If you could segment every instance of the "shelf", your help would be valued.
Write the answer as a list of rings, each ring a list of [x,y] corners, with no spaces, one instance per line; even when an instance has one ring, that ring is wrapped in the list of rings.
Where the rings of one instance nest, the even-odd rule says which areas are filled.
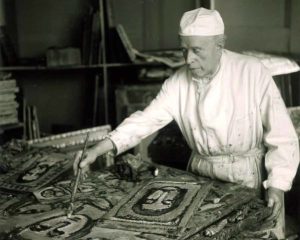
[[[124,67],[145,66],[167,66],[161,63],[157,62],[138,62],[136,63],[110,63],[104,64],[86,65],[66,66],[53,67],[41,66],[12,66],[0,67],[0,71],[12,71],[10,72],[17,71],[54,71],[73,70],[91,70],[96,69],[94,70],[105,68],[103,67],[109,68],[120,67]]]
[[[103,66],[101,65],[88,65],[90,66],[82,65],[78,65],[74,66],[60,66],[56,67],[38,66],[14,66],[0,67],[0,71],[52,71],[67,70],[71,70],[90,69],[95,69],[100,68]]]
[[[163,66],[168,67],[168,66],[162,63],[158,62],[137,62],[133,63],[107,63],[106,66],[110,68],[111,67],[127,67],[144,66]]]
[[[18,123],[8,124],[0,125],[0,129],[5,130],[3,131],[10,130],[24,127],[24,124],[20,122]]]

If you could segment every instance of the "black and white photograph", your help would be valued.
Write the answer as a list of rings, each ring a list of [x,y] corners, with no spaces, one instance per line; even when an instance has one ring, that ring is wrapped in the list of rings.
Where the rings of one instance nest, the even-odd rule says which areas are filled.
[[[246,240],[300,240],[300,60],[300,0],[0,0],[0,240]]]

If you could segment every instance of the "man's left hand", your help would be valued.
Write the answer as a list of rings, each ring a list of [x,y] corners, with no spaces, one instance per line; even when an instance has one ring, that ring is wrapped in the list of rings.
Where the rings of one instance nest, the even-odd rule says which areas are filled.
[[[273,187],[269,187],[267,190],[266,198],[267,204],[268,207],[272,208],[272,214],[265,220],[269,221],[272,221],[277,219],[279,215],[284,204],[284,191],[281,190]]]

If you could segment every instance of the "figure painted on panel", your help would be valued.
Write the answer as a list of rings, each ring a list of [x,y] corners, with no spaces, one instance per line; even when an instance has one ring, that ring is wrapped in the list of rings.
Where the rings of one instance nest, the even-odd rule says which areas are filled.
[[[55,166],[61,162],[61,159],[57,158],[58,159],[53,158],[51,159],[47,159],[47,161],[44,160],[46,159],[41,159],[36,162],[19,175],[17,182],[22,183],[29,183],[35,181],[36,181],[46,174],[53,166]]]
[[[62,239],[66,240],[71,239],[78,239],[83,236],[89,233],[94,224],[91,218],[85,215],[76,214],[78,215],[73,215],[69,218],[66,217],[66,215],[51,217],[27,226],[17,229],[11,233],[9,235],[7,239],[24,239],[28,240],[49,239],[58,239],[56,240]]]
[[[164,186],[166,187],[157,188],[153,188],[148,191],[145,196],[142,197],[133,207],[133,211],[139,214],[144,215],[154,215],[156,216],[167,213],[177,208],[180,204],[184,197],[187,190],[186,189],[182,189],[178,187],[172,186]]]

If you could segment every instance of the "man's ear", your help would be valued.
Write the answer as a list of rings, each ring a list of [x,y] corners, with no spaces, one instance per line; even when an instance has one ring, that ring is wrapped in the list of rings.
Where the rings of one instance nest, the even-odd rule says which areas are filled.
[[[221,47],[224,48],[225,46],[226,39],[226,35],[222,35],[224,36],[221,38]]]
[[[216,36],[216,44],[219,49],[223,49],[225,45],[226,37],[225,35],[218,35],[220,36]]]

